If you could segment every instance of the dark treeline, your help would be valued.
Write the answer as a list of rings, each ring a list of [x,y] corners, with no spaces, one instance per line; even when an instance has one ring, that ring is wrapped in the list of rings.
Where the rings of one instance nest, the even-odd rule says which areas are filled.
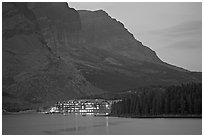
[[[114,115],[127,115],[125,114],[132,115],[145,116],[152,115],[156,116],[157,115],[201,115],[202,113],[202,84],[190,83],[192,84],[187,84],[179,86],[173,86],[169,87],[165,90],[157,90],[159,91],[152,90],[138,91],[133,94],[132,93],[130,97],[124,99],[120,102],[113,104],[111,112]]]

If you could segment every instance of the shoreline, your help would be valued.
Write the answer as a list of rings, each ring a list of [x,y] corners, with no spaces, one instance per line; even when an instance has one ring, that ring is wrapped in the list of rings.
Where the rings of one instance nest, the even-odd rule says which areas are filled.
[[[145,116],[135,115],[115,115],[112,114],[108,115],[108,117],[112,117],[125,118],[199,118],[200,119],[201,118],[202,120],[202,115],[155,115],[153,116],[149,115]]]
[[[127,115],[122,115],[108,114],[110,115],[105,115],[95,116],[98,117],[111,117],[126,118],[196,118],[200,119],[201,118],[202,120],[202,115],[142,115],[144,116],[140,115],[131,115],[125,114]],[[27,114],[36,113],[36,114],[41,113],[36,111],[37,110],[25,110],[27,111],[11,112],[6,111],[2,112],[2,115],[8,115],[23,114]],[[62,114],[60,113],[55,113],[58,114]]]
[[[11,115],[20,114],[24,114],[37,113],[37,111],[35,110],[25,110],[23,111],[12,112],[6,111],[2,111],[2,115]]]

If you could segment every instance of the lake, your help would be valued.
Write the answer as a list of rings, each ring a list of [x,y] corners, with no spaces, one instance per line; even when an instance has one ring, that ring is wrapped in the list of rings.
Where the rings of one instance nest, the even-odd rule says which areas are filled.
[[[70,134],[74,135],[76,134],[83,135],[83,134],[87,135],[91,134],[98,135],[133,135],[131,134],[140,135],[153,135],[157,134],[170,135],[184,135],[188,134],[191,135],[202,134],[202,119],[188,118],[128,118],[106,117],[98,117],[91,115],[86,116],[69,114],[71,115],[53,114],[48,114],[33,113],[29,114],[22,114],[2,115],[2,134],[17,135],[23,134],[30,135],[41,135],[45,134],[49,135],[49,134],[53,135],[58,134]]]

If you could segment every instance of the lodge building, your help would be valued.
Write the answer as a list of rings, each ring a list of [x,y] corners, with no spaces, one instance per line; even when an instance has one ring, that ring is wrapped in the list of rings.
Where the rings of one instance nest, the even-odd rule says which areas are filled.
[[[86,99],[78,100],[74,99],[76,100],[70,100],[61,102],[57,102],[55,105],[59,112],[66,113],[77,113],[84,114],[82,113],[97,114],[109,114],[111,111],[111,107],[113,103],[120,101],[121,100],[112,100],[94,99]]]

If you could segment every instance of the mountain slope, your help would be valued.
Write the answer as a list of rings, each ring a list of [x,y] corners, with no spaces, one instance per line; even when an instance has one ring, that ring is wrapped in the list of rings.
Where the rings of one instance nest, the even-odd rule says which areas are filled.
[[[142,43],[136,40],[133,35],[126,29],[122,23],[110,17],[106,12],[102,10],[94,11],[95,12],[82,10],[83,11],[77,11],[79,12],[82,24],[82,35],[85,39],[87,44],[88,42],[89,46],[91,46],[106,50],[111,52],[112,53],[127,57],[131,59],[139,60],[143,60],[153,62],[161,62],[161,61],[156,55],[156,53],[147,47],[142,45]],[[88,34],[90,35],[85,35]]]
[[[125,28],[123,24],[115,19],[111,18],[105,11],[101,10],[95,11],[91,11],[82,10],[78,11],[80,15],[82,27],[82,31],[81,35],[84,39],[85,43],[92,47],[105,50],[118,55],[123,56],[136,61],[144,61],[158,64],[180,71],[186,71],[186,70],[167,64],[160,60],[155,51],[151,50],[149,47],[145,46],[139,41],[134,38],[133,34],[132,34]]]

